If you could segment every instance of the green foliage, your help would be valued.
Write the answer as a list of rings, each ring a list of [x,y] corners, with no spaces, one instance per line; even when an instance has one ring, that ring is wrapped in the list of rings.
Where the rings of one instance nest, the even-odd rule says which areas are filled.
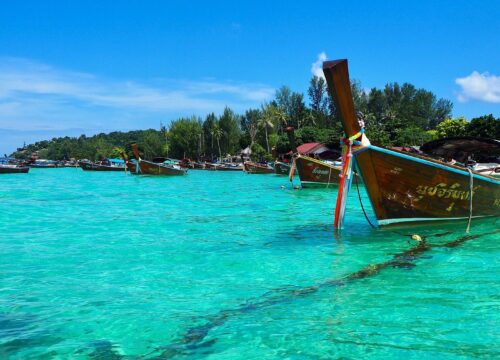
[[[271,149],[275,147],[276,147],[277,143],[278,143],[279,135],[276,133],[274,133],[269,135],[269,145]]]
[[[89,137],[82,135],[79,137],[67,137],[55,138],[50,141],[44,141],[36,142],[16,151],[11,155],[21,159],[29,159],[33,153],[38,153],[39,158],[47,158],[56,160],[67,159],[82,159],[99,160],[106,157],[117,157],[116,147],[126,148],[128,156],[132,156],[132,152],[127,145],[136,142],[140,145],[146,157],[160,156],[165,155],[164,150],[165,138],[160,131],[151,129],[147,130],[124,132],[112,132],[108,134],[99,134]]]
[[[121,149],[125,150],[128,156],[132,156],[130,144],[137,142],[145,159],[157,156],[186,157],[211,160],[230,154],[234,154],[240,149],[251,146],[254,158],[259,159],[270,155],[272,148],[276,148],[279,153],[291,151],[285,129],[289,125],[295,126],[297,145],[308,142],[319,142],[333,148],[338,148],[343,131],[339,116],[323,78],[313,77],[310,81],[307,93],[309,97],[307,106],[303,94],[293,91],[285,85],[276,91],[275,98],[258,109],[249,109],[241,116],[226,106],[220,117],[213,113],[207,115],[203,121],[196,117],[178,119],[171,122],[168,128],[161,123],[159,130],[146,130],[100,134],[88,137],[84,135],[77,138],[64,137],[38,142],[24,147],[13,154],[19,158],[29,158],[33,152],[38,152],[39,157],[55,159],[85,158],[95,160],[107,157],[119,157]],[[373,144],[384,146],[401,146],[418,145],[439,137],[467,135],[500,139],[500,120],[490,115],[475,118],[469,124],[464,118],[449,120],[453,105],[449,100],[439,99],[431,92],[409,84],[387,83],[383,89],[373,88],[369,91],[365,90],[359,82],[354,80],[350,83],[354,105],[360,119],[364,121],[367,136]]]
[[[426,132],[429,138],[428,142],[429,141],[430,141],[438,139],[438,135],[437,130],[433,129],[434,130],[427,130]]]
[[[327,116],[328,106],[328,99],[327,88],[325,80],[321,77],[313,76],[310,82],[308,93],[310,100],[310,108],[313,112],[319,116],[324,116],[325,120]]]
[[[467,135],[486,138],[500,139],[500,118],[496,118],[491,114],[480,117],[471,120],[467,127]]]
[[[276,145],[276,151],[281,154],[287,153],[291,151],[291,147],[289,142],[287,134],[280,134],[282,135],[278,135],[278,137]]]
[[[189,118],[191,119],[183,118],[175,121],[171,123],[168,137],[170,141],[172,156],[176,158],[191,158],[196,159],[200,157],[201,153],[202,129],[201,120],[196,117]]]
[[[438,138],[465,136],[468,123],[465,118],[461,117],[456,119],[448,119],[440,123],[436,128]]]
[[[204,151],[204,155],[210,159],[214,158],[218,153],[217,150],[217,144],[215,139],[213,135],[213,128],[217,122],[217,118],[214,113],[209,113],[206,117],[202,127],[203,127],[204,139],[203,143],[205,144]]]
[[[223,112],[219,120],[219,126],[222,133],[220,144],[222,153],[223,155],[236,153],[237,150],[239,150],[239,146],[240,128],[239,130],[240,117],[233,112],[230,108],[226,107]]]
[[[257,161],[263,159],[268,153],[262,146],[257,143],[254,143],[251,147],[252,152],[250,156],[252,160]]]
[[[396,136],[395,143],[401,146],[415,146],[420,145],[429,141],[433,139],[431,135],[426,131],[421,128],[417,127],[408,127],[410,128],[401,129]]]

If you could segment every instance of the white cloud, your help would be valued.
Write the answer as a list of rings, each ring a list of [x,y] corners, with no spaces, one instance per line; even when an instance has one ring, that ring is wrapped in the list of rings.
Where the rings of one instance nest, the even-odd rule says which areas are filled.
[[[500,76],[496,76],[487,72],[481,74],[474,70],[470,75],[462,78],[458,78],[454,81],[461,87],[461,91],[458,95],[458,100],[464,102],[470,100],[476,100],[494,103],[500,103]]]
[[[315,76],[319,77],[324,78],[323,69],[323,62],[327,60],[327,56],[325,52],[320,52],[322,53],[318,54],[317,60],[313,63],[312,64],[311,69],[311,73]]]
[[[209,112],[220,113],[226,105],[237,111],[241,111],[251,106],[256,106],[272,97],[275,91],[272,87],[260,84],[245,84],[236,82],[211,80],[203,81],[166,80],[141,83],[129,80],[118,80],[108,79],[89,74],[58,69],[29,60],[13,58],[0,58],[0,127],[14,129],[29,129],[48,126],[59,129],[64,126],[83,128],[95,127],[105,123],[107,129],[118,129],[123,125],[120,117],[129,119],[135,115],[138,121],[142,121],[146,118],[163,116],[164,122],[173,117],[184,115],[203,115]],[[144,124],[138,122],[134,128],[142,128]]]
[[[270,100],[276,90],[268,85],[209,79],[196,80],[162,79],[151,79],[136,81],[129,79],[111,79],[86,73],[64,70],[26,59],[0,57],[0,153],[9,152],[21,145],[23,141],[29,142],[64,135],[75,136],[83,133],[90,135],[101,132],[153,128],[159,127],[160,121],[167,125],[170,120],[183,116],[199,115],[203,116],[210,112],[221,113],[226,105],[239,113],[251,107],[257,107],[263,102]]]

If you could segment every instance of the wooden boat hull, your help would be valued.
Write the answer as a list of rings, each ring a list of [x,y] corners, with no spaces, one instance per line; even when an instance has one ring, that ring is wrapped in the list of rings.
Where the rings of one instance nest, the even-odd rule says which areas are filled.
[[[127,169],[124,167],[113,166],[109,166],[98,164],[87,162],[80,162],[79,164],[82,169],[86,171],[119,171],[123,172]]]
[[[149,175],[162,175],[175,176],[184,175],[187,173],[187,169],[182,168],[178,169],[168,166],[144,160],[138,160],[139,167],[140,171],[140,174]]]
[[[201,163],[195,163],[197,162],[193,163],[193,165],[192,169],[199,170],[204,170],[205,168],[205,164]]]
[[[236,166],[218,165],[213,164],[207,169],[214,171],[242,171],[244,170],[243,166]]]
[[[279,175],[288,175],[290,171],[292,165],[277,161],[276,161],[274,165],[274,169],[276,174]]]
[[[296,170],[300,178],[301,184],[303,188],[314,187],[323,187],[336,186],[339,184],[341,168],[316,159],[301,155],[300,155],[295,158]]]
[[[258,174],[270,174],[274,173],[274,169],[271,168],[267,166],[251,162],[245,162],[244,164],[244,168],[247,173]]]
[[[500,181],[491,177],[472,173],[466,169],[428,158],[372,146],[362,129],[363,123],[358,121],[353,102],[349,78],[347,60],[337,60],[323,63],[323,68],[329,89],[339,113],[345,133],[355,147],[353,154],[355,165],[361,174],[379,225],[386,225],[405,222],[410,223],[434,220],[443,221],[465,219],[472,217],[481,217],[500,216]],[[339,192],[339,196],[347,196]]]
[[[472,217],[479,217],[496,216],[500,215],[500,181],[473,173],[471,193],[471,176],[467,170],[430,159],[413,156],[373,146],[355,155],[356,164],[365,180],[365,186],[371,200],[374,211],[380,225],[386,225],[404,222],[416,222],[432,220],[449,220],[468,219],[470,212],[470,197],[472,193]]]
[[[29,167],[32,168],[37,168],[50,169],[54,169],[59,167],[53,164],[47,165],[30,164],[29,163]]]
[[[5,174],[24,173],[28,173],[30,168],[25,166],[12,167],[10,166],[0,166],[0,174]]]
[[[130,173],[135,175],[138,174],[138,166],[136,162],[128,161],[126,163],[127,169]]]

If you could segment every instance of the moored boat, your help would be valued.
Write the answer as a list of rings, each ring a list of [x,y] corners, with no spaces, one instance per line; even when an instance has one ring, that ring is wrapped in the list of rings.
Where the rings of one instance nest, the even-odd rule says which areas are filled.
[[[11,164],[0,164],[0,174],[4,174],[23,173],[28,173],[29,171],[29,167]]]
[[[298,154],[294,157],[294,170],[298,172],[302,188],[313,187],[324,187],[335,186],[339,184],[339,178],[341,170],[340,166],[331,162],[324,161],[306,156]],[[293,181],[294,173],[290,172],[290,180]]]
[[[244,169],[244,165],[242,164],[228,163],[215,163],[210,166],[209,170],[224,171],[243,171]]]
[[[293,181],[295,174],[299,176],[302,188],[315,187],[328,187],[338,185],[340,180],[341,166],[332,161],[329,161],[317,159],[301,154],[295,144],[294,127],[288,127],[287,131],[293,154],[293,163],[289,175],[291,181]]]
[[[187,169],[175,164],[172,160],[168,159],[163,162],[156,162],[144,160],[140,158],[139,152],[137,144],[132,144],[133,150],[136,157],[137,165],[136,170],[137,168],[136,175],[166,175],[173,176],[184,175],[187,173]]]
[[[500,178],[500,140],[485,138],[480,138],[467,136],[444,138],[431,141],[422,145],[420,150],[426,154],[433,157],[437,157],[441,159],[446,159],[451,163],[469,167],[476,173],[491,176],[496,178]]]
[[[279,175],[289,175],[290,169],[291,169],[291,165],[289,163],[285,163],[277,160],[274,163],[274,169],[276,174]]]
[[[346,154],[344,164],[349,164],[351,158],[354,167],[359,169],[379,225],[386,225],[398,223],[410,223],[437,220],[468,220],[468,230],[471,218],[488,217],[496,217],[500,215],[500,181],[492,177],[475,173],[468,168],[447,163],[427,157],[392,150],[372,145],[364,133],[364,123],[357,119],[353,103],[349,79],[347,60],[325,61],[323,68],[329,89],[339,113],[346,136]],[[345,165],[338,196],[336,209],[335,226],[341,227],[348,187],[352,177],[349,173],[349,167]]]
[[[250,161],[247,161],[243,163],[244,167],[244,168],[247,173],[258,174],[270,174],[274,173],[274,169],[270,166],[267,164],[262,164]]]
[[[41,159],[37,159],[27,165],[32,168],[47,168],[45,169],[53,168],[57,168],[57,162],[52,160]]]
[[[5,174],[24,173],[28,173],[29,171],[29,167],[23,165],[23,163],[13,158],[7,158],[0,158],[0,174]]]
[[[122,171],[122,172],[127,170],[124,160],[120,159],[114,159],[108,158],[98,162],[82,161],[78,163],[81,168],[86,171]]]

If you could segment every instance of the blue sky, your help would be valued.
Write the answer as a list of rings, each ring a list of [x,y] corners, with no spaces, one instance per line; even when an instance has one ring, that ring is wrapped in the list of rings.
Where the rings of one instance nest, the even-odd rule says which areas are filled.
[[[204,115],[208,112],[220,113],[226,105],[238,111],[257,106],[273,97],[275,90],[284,84],[305,94],[317,57],[349,58],[351,76],[360,81],[365,88],[382,87],[389,82],[409,82],[454,102],[454,115],[470,118],[491,113],[500,117],[500,50],[498,37],[500,33],[500,2],[495,0],[469,1],[318,1],[314,2],[272,1],[30,1],[5,1],[0,14],[0,154],[11,152],[23,143],[60,136],[157,127],[180,116]]]

